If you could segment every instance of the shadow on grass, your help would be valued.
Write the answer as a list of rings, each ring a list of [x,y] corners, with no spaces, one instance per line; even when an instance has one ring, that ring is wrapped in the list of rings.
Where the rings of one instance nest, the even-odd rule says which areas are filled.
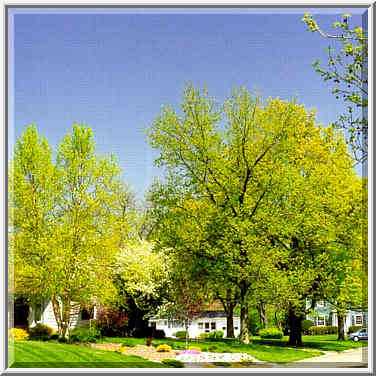
[[[133,362],[14,362],[9,368],[170,368],[166,365],[157,363]]]

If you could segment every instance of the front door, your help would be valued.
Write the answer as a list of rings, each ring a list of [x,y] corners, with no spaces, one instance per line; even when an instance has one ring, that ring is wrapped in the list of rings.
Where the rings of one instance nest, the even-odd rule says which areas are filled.
[[[30,309],[30,308],[25,299],[21,297],[14,300],[14,326],[20,328],[28,328],[28,317]]]

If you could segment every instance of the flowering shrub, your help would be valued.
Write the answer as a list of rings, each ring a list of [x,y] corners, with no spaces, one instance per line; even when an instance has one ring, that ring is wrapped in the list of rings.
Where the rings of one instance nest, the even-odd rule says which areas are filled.
[[[98,309],[97,316],[97,326],[100,330],[103,336],[123,336],[126,334],[127,330],[128,317],[126,313],[122,310],[116,308],[110,307],[102,307]]]
[[[115,351],[124,355],[126,355],[127,347],[123,347],[119,349],[116,349]]]
[[[175,351],[179,354],[199,354],[202,352],[198,350],[177,350],[179,351]]]
[[[29,336],[29,334],[23,329],[17,328],[13,328],[8,331],[8,338],[18,340],[24,340],[28,338]]]
[[[158,346],[157,345],[156,351],[159,352],[170,352],[172,350],[171,346],[170,346],[166,344],[162,344]]]
[[[192,350],[201,351],[201,348],[197,346],[190,346],[189,345],[188,350]]]

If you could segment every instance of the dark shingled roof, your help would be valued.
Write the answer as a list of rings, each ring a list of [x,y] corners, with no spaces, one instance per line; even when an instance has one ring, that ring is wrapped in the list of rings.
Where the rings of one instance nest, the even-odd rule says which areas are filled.
[[[202,311],[194,318],[211,318],[226,317],[226,315],[225,311],[217,310],[214,310],[210,311]],[[233,316],[234,317],[239,317],[239,315],[234,313]]]

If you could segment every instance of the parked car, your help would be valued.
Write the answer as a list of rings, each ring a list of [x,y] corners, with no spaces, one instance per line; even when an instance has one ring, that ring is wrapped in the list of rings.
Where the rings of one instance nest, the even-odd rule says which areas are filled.
[[[355,332],[350,334],[348,337],[349,340],[357,341],[362,340],[368,340],[368,329],[366,328],[362,328],[364,329],[359,329],[359,330]]]

